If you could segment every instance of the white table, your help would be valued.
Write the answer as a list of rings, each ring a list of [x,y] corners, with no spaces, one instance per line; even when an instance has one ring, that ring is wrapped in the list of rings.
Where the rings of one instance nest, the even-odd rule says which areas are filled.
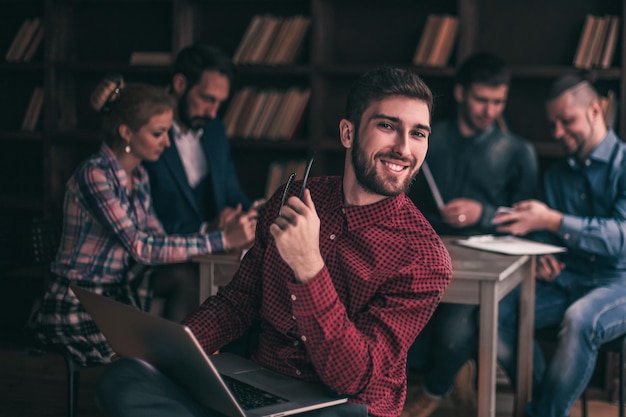
[[[241,254],[209,254],[207,255],[201,255],[193,257],[193,261],[199,263],[199,300],[200,304],[208,297],[216,294],[220,286],[228,284],[239,266]]]

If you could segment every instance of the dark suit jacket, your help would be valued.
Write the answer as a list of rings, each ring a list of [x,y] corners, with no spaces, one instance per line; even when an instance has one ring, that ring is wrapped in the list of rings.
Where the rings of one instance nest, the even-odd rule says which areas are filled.
[[[150,178],[151,194],[157,215],[167,232],[177,234],[198,232],[203,221],[212,220],[204,218],[205,214],[200,212],[185,173],[177,148],[173,141],[173,130],[169,132],[171,144],[156,162],[144,162]],[[239,183],[231,156],[229,142],[222,122],[215,118],[204,126],[201,142],[208,164],[213,186],[215,206],[218,214],[226,207],[235,207],[240,202],[246,210],[251,204]]]

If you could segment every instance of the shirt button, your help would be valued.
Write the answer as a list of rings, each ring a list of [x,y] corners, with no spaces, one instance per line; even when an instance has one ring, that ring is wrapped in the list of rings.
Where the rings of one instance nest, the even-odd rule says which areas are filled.
[[[294,320],[296,320],[296,316],[292,316],[292,320],[296,321]]]
[[[330,240],[334,240],[336,237],[336,235],[334,234],[332,234],[329,236]]]
[[[295,373],[295,374],[299,376],[303,373],[299,370],[296,370]]]
[[[346,213],[345,208],[342,208],[341,210],[344,215]]]
[[[563,236],[564,239],[568,240],[570,239],[570,235],[569,233],[565,233]]]
[[[592,163],[591,162],[588,158],[585,162],[585,165],[588,166]]]
[[[580,198],[581,200],[585,200],[586,199],[586,195],[585,193],[581,193]]]
[[[299,341],[297,340],[296,339],[293,343],[293,346],[297,347],[299,345]]]
[[[305,342],[306,342],[307,339],[306,336],[302,335],[301,338],[302,341]]]
[[[292,294],[291,296],[290,296],[292,301],[294,301],[298,298],[296,296]]]

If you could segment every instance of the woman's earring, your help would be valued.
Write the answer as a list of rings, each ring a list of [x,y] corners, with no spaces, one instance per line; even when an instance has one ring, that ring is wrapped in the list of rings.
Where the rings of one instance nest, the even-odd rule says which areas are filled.
[[[129,144],[128,143],[124,149],[125,153],[129,154],[131,152],[131,148]]]

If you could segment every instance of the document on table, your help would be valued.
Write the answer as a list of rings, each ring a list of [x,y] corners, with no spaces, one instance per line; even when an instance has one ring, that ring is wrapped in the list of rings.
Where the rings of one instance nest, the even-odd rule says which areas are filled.
[[[544,254],[565,252],[566,248],[509,235],[502,236],[486,235],[470,236],[469,238],[456,240],[455,243],[464,246],[481,250],[512,255],[537,255]]]

